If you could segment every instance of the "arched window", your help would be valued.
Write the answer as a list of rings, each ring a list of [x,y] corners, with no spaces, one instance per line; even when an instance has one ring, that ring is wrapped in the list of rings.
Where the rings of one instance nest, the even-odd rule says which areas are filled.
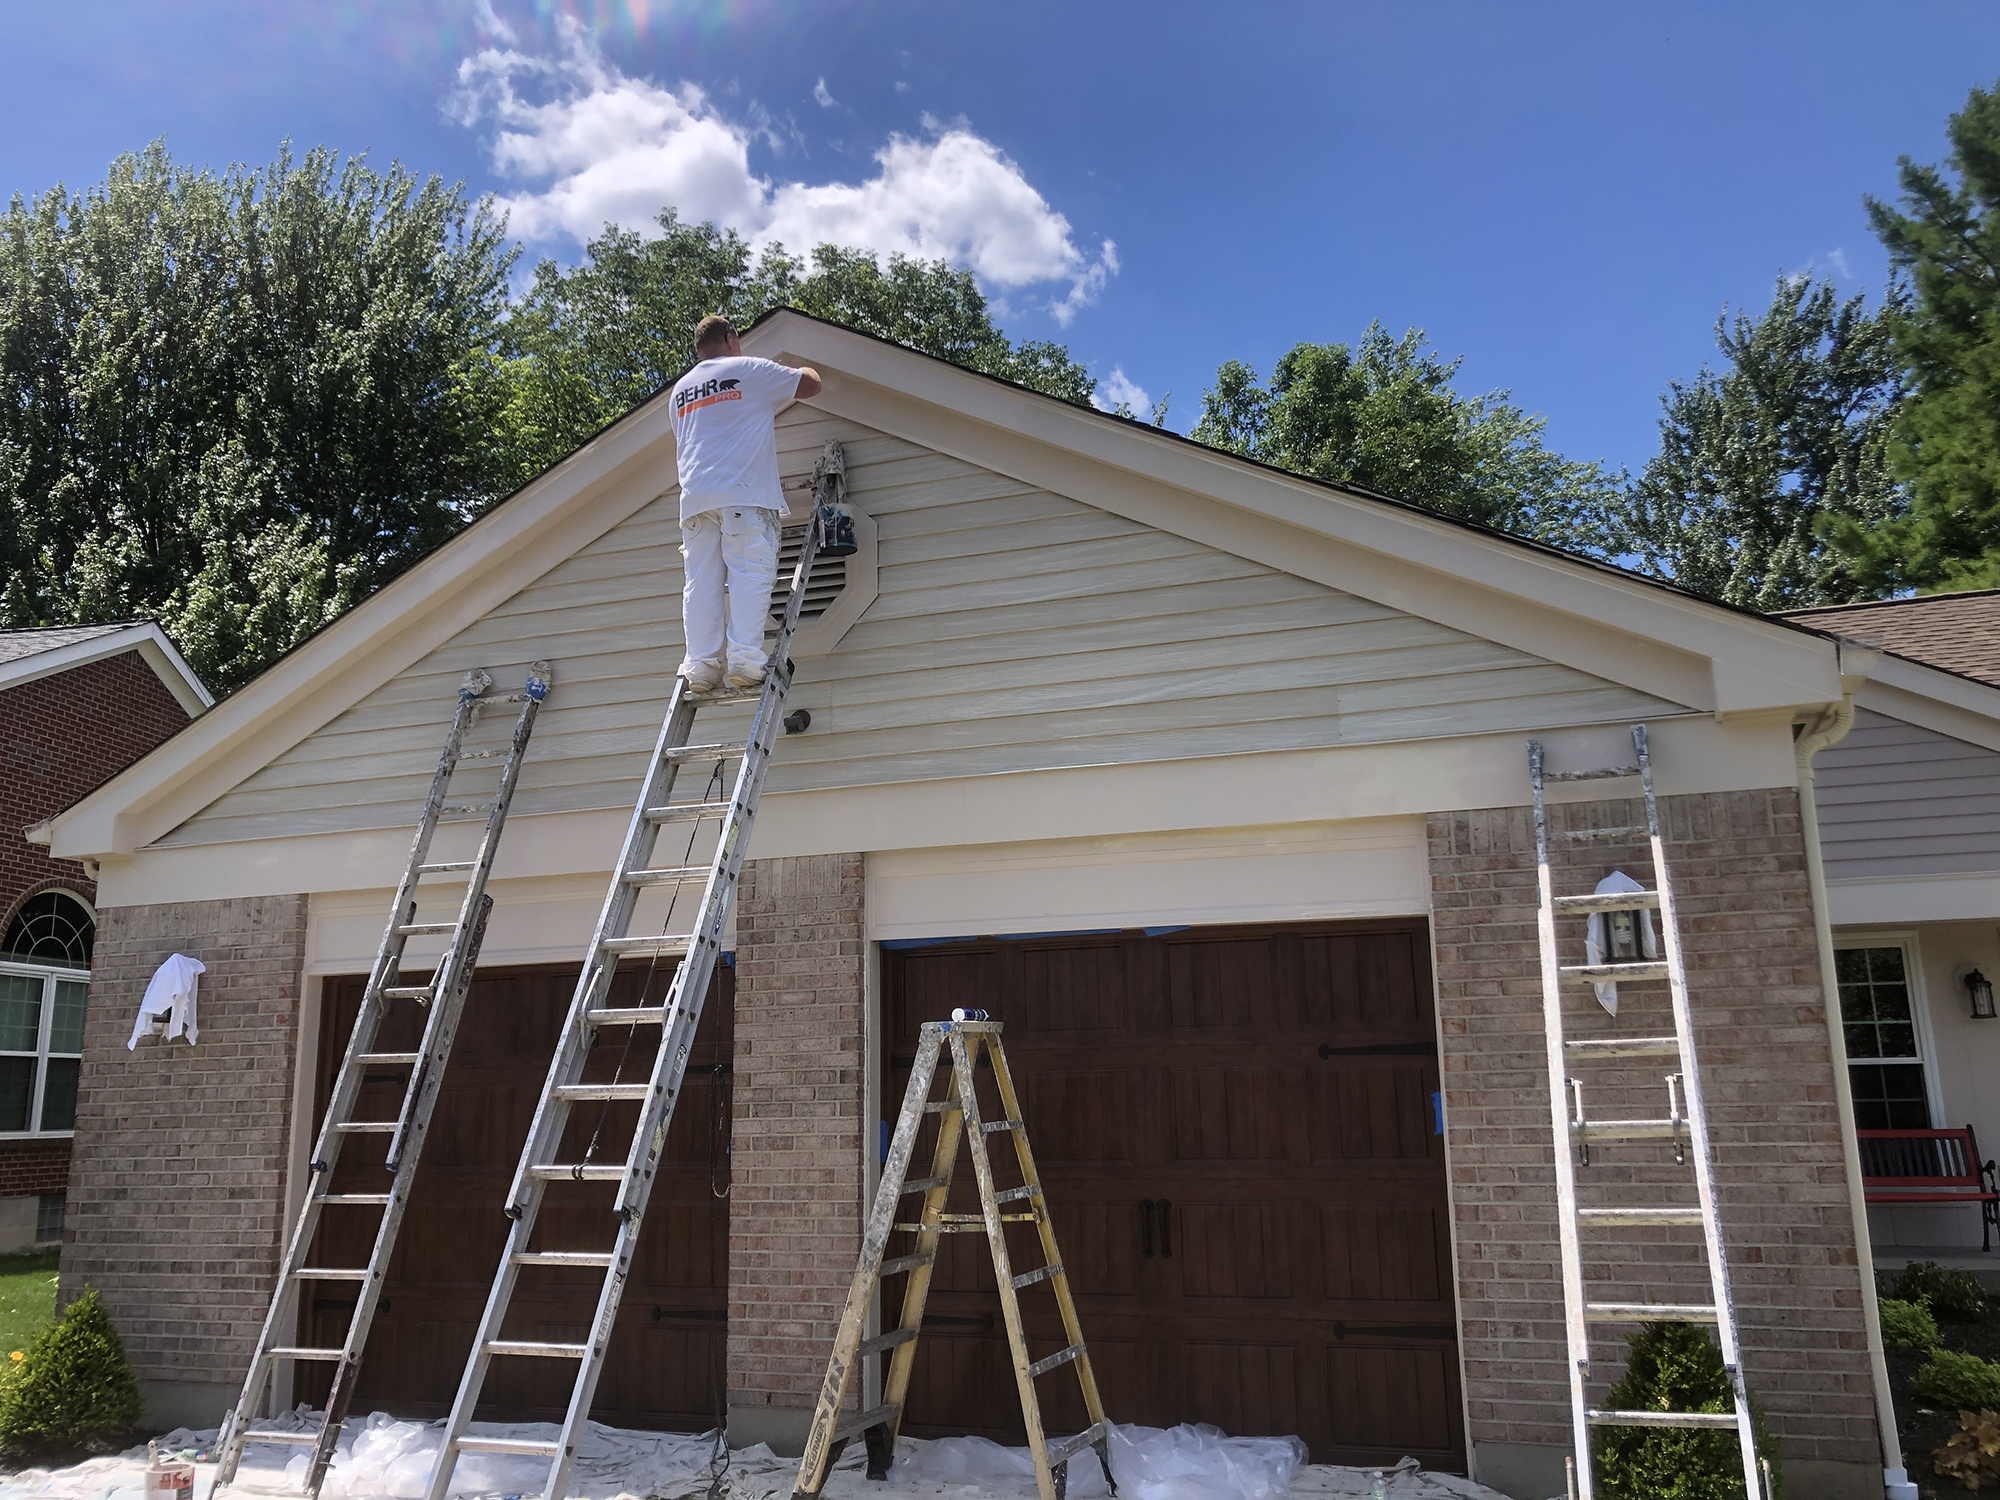
[[[28,899],[17,912],[0,945],[0,954],[13,961],[89,969],[94,937],[94,920],[81,902],[64,891],[49,891]]]
[[[0,1135],[68,1133],[74,1128],[95,919],[82,901],[67,892],[51,890],[23,902],[0,941]]]

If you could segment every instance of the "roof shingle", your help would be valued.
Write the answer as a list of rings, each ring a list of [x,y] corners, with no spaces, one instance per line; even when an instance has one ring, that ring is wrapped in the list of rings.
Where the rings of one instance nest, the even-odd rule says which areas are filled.
[[[1782,618],[1819,630],[1879,643],[1889,653],[2000,687],[2000,588],[1780,612]]]
[[[40,654],[129,629],[135,622],[125,621],[111,624],[86,626],[52,627],[5,631],[0,631],[0,664]]]

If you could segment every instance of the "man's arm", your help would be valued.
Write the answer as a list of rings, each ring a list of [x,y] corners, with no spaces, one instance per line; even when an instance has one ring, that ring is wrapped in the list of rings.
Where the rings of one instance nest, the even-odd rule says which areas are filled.
[[[814,397],[823,390],[823,382],[817,371],[809,367],[801,367],[796,390],[794,394],[795,399],[804,400]]]

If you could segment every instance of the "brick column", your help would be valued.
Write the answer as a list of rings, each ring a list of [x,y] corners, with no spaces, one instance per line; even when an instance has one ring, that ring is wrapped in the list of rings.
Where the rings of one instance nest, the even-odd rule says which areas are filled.
[[[1796,791],[1785,789],[1665,798],[1666,845],[1680,907],[1702,1076],[1717,1159],[1717,1192],[1739,1316],[1747,1378],[1783,1448],[1790,1490],[1817,1496],[1880,1495],[1880,1458],[1853,1240]],[[1550,1122],[1541,1009],[1533,831],[1526,807],[1432,815],[1428,831],[1466,1392],[1479,1478],[1513,1494],[1559,1494],[1569,1433]],[[1690,1229],[1631,1229],[1585,1234],[1585,1277],[1605,1300],[1707,1301],[1707,1284]],[[1664,1143],[1621,1143],[1600,1148],[1578,1176],[1582,1204],[1693,1203],[1691,1177]],[[1600,1063],[1587,1072],[1586,1112],[1601,1119],[1663,1116],[1665,1061],[1645,1059],[1620,1072]],[[1660,1035],[1672,1030],[1664,985],[1624,986],[1615,1022],[1581,989],[1565,1011],[1570,1035]],[[1552,849],[1558,893],[1589,891],[1612,868],[1652,883],[1644,845],[1594,844]],[[1643,824],[1637,800],[1570,804],[1551,809],[1553,828]],[[1593,1343],[1596,1397],[1619,1371],[1622,1328],[1602,1328]],[[1563,929],[1581,954],[1580,923]]]
[[[304,896],[276,896],[109,909],[99,914],[60,1282],[64,1303],[92,1285],[102,1294],[134,1364],[153,1425],[213,1426],[236,1396],[268,1307],[282,1238],[306,910]],[[126,1046],[141,997],[156,966],[177,951],[206,964],[198,992],[199,1043],[145,1039],[131,1052]]]
[[[738,899],[727,1363],[731,1441],[770,1442],[779,1452],[800,1452],[859,1250],[862,1192],[864,1041],[862,855],[842,854],[749,862]]]

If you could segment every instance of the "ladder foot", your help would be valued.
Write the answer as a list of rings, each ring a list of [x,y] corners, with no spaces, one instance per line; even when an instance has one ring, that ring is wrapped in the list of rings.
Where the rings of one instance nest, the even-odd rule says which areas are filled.
[[[867,1478],[876,1481],[886,1481],[894,1460],[893,1443],[886,1423],[865,1430],[863,1436],[867,1454]]]

